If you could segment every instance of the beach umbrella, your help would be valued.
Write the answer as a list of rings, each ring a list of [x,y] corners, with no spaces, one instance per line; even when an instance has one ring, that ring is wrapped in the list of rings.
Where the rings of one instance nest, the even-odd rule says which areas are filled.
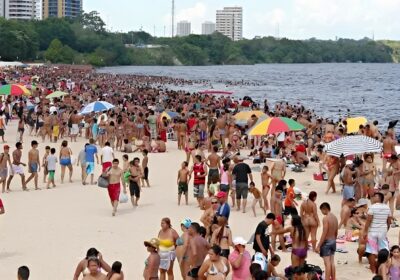
[[[160,114],[160,119],[163,119],[161,118],[166,117],[167,119],[171,119],[175,118],[179,116],[179,113],[172,111],[165,111]]]
[[[57,98],[58,98],[65,96],[70,94],[65,92],[60,91],[56,91],[46,96],[46,99]]]
[[[357,135],[353,136],[349,136],[340,138],[325,145],[325,150],[327,154],[337,157],[353,155],[367,153],[377,153],[381,152],[382,148],[382,143],[379,141],[373,138],[361,135]]]
[[[230,91],[214,90],[205,90],[203,91],[199,91],[200,94],[204,94],[217,95],[230,95],[234,93]]]
[[[25,86],[17,84],[8,84],[0,87],[0,95],[6,95],[19,96],[23,95],[28,96],[31,94],[30,92]]]
[[[359,131],[359,126],[367,124],[367,120],[366,118],[361,116],[362,117],[357,117],[347,118],[347,133],[355,133]]]
[[[270,118],[265,118],[261,119],[251,128],[249,130],[247,134],[250,136],[259,136],[263,135],[281,133],[281,132],[298,131],[304,129],[304,126],[292,119],[284,117],[274,117]]]
[[[82,109],[80,113],[83,114],[88,114],[94,112],[101,112],[109,110],[115,107],[115,106],[107,102],[103,101],[95,101],[97,102],[93,102],[87,105]]]
[[[234,115],[235,120],[238,121],[246,121],[246,122],[250,119],[252,115],[256,115],[258,118],[262,117],[266,117],[265,113],[261,111],[257,110],[253,111],[244,111],[238,112],[238,113]]]

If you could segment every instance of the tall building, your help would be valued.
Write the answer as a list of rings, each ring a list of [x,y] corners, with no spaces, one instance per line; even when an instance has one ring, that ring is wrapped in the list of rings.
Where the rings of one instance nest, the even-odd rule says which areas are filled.
[[[43,0],[34,0],[36,1],[35,6],[35,19],[40,20],[42,20],[43,16]]]
[[[84,0],[43,0],[43,18],[45,19],[49,17],[56,17],[60,18],[65,17],[70,17],[72,18],[77,17],[81,14],[82,8],[82,1]]]
[[[0,16],[4,17],[7,19],[16,19],[29,20],[34,18],[35,16],[35,10],[36,4],[35,0],[0,0]]]
[[[215,23],[208,21],[207,21],[202,24],[202,34],[205,35],[209,35],[215,32],[216,31],[216,27]]]
[[[187,21],[181,21],[177,23],[177,36],[181,37],[183,36],[187,36],[191,34],[191,23]]]
[[[216,30],[226,36],[235,41],[241,40],[243,37],[243,11],[242,7],[224,7],[223,10],[217,10],[216,15]]]

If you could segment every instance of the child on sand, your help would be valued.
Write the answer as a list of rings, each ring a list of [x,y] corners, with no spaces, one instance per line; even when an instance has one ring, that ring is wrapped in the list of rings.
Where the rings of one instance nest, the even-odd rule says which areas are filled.
[[[144,175],[142,179],[142,186],[144,187],[146,182],[147,187],[150,187],[148,176],[149,176],[148,159],[149,161],[148,154],[148,150],[146,149],[144,149],[142,153],[143,154],[142,165],[143,173]]]
[[[44,156],[42,160],[43,173],[44,177],[43,176],[43,181],[44,185],[46,183],[46,179],[48,175],[47,160],[47,158],[50,154],[50,147],[48,146],[45,147],[45,152]]]
[[[124,180],[123,181],[123,186],[129,186],[129,180],[130,174],[129,167],[130,169],[129,156],[126,154],[125,153],[122,157],[123,164],[122,167]]]
[[[213,197],[219,192],[220,188],[219,177],[217,176],[213,176],[211,180],[211,183],[208,188],[208,193],[209,197]]]
[[[272,278],[267,278],[270,279],[287,279],[285,276],[276,272],[276,268],[279,264],[281,260],[280,256],[278,255],[273,255],[270,261],[267,266],[267,276]]]
[[[188,204],[188,183],[190,179],[190,176],[188,168],[188,162],[186,161],[184,161],[181,166],[181,168],[178,172],[177,180],[178,188],[178,205],[180,205],[181,197],[182,194],[186,195],[185,196],[185,201],[187,206]]]
[[[254,182],[252,182],[250,183],[249,192],[253,194],[254,198],[253,202],[252,203],[252,208],[254,215],[255,218],[256,216],[255,206],[256,206],[258,202],[262,210],[263,209],[265,215],[266,213],[266,211],[262,204],[261,194],[260,190],[258,190],[255,186]]]
[[[56,153],[56,149],[55,148],[51,148],[50,153],[51,154],[47,156],[47,166],[49,177],[48,175],[47,189],[50,189],[50,185],[51,183],[54,189],[56,186],[54,180],[55,171],[57,162],[58,162],[57,158],[55,154]]]

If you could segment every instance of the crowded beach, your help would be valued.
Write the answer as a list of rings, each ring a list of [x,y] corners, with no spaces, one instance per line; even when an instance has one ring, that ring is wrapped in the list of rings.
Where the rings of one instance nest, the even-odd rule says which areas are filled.
[[[400,233],[398,224],[400,165],[396,121],[385,124],[349,113],[345,118],[329,119],[315,115],[313,108],[306,108],[296,100],[270,104],[266,93],[264,100],[254,100],[250,97],[239,98],[229,92],[192,92],[168,89],[172,85],[210,84],[205,80],[191,81],[166,77],[98,73],[89,67],[60,66],[0,67],[0,134],[2,142],[0,160],[0,279],[82,279],[86,280],[157,279],[243,280],[286,279],[400,279]],[[252,84],[246,81],[223,81],[227,84]]]

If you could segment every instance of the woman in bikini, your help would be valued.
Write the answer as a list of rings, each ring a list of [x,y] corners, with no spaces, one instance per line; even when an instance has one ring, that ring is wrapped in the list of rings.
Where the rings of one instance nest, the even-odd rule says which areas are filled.
[[[332,193],[336,193],[336,189],[335,185],[334,180],[339,171],[339,159],[336,157],[327,155],[325,158],[328,171],[328,184],[326,192],[326,194],[328,194],[330,189],[332,189]]]
[[[103,260],[102,255],[98,250],[94,248],[90,248],[87,252],[86,257],[78,263],[74,275],[73,280],[78,280],[81,274],[84,277],[90,273],[88,269],[88,259],[91,258],[96,258],[99,260],[100,264],[100,268],[107,272],[111,272],[111,267]]]
[[[308,231],[304,227],[301,220],[300,216],[294,215],[292,218],[292,224],[290,227],[280,230],[274,232],[274,234],[281,234],[290,233],[292,240],[292,246],[291,261],[292,267],[300,266],[304,264],[307,257],[308,245]]]
[[[217,218],[218,220],[218,226],[220,227],[213,231],[210,244],[214,245],[218,245],[221,249],[221,256],[227,259],[229,257],[230,251],[230,246],[233,246],[232,235],[232,233],[228,225],[227,226],[227,221],[226,217],[221,216]]]
[[[317,250],[316,249],[317,237],[316,237],[318,226],[319,228],[320,223],[318,215],[316,203],[315,202],[317,197],[317,193],[315,191],[311,191],[307,200],[302,203],[300,207],[300,216],[302,220],[302,223],[307,232],[307,236],[306,237],[308,241],[310,234],[311,236],[311,240],[313,251]]]
[[[100,147],[103,147],[106,141],[106,130],[107,126],[106,115],[101,115],[99,123],[99,143]]]
[[[391,210],[392,216],[394,211],[394,206],[396,195],[395,195],[397,190],[398,191],[400,176],[400,162],[397,155],[393,154],[388,160],[389,162],[389,166],[385,173],[385,178],[384,176],[385,184],[386,182],[389,186],[389,190],[392,194],[392,196],[389,201],[389,206]],[[400,202],[396,202],[397,205]]]
[[[160,262],[160,279],[163,280],[167,279],[167,274],[169,280],[174,279],[173,269],[175,258],[176,257],[175,248],[176,241],[179,237],[178,233],[172,228],[170,218],[163,218],[161,221],[161,230],[159,231],[158,238],[160,243],[159,248],[159,254],[161,259]]]
[[[107,135],[107,142],[109,142],[112,148],[113,148],[114,150],[115,146],[116,130],[114,121],[110,121],[109,124],[106,129]]]
[[[283,180],[285,176],[286,172],[286,165],[284,161],[280,159],[281,160],[274,161],[274,162],[271,169],[271,188],[272,186],[271,197],[272,195],[273,197],[275,188],[279,181]]]
[[[189,245],[189,237],[188,228],[189,228],[191,224],[191,220],[187,218],[181,221],[181,228],[183,233],[176,241],[176,254],[178,262],[180,267],[182,278],[183,279],[185,279],[190,269],[190,264],[188,260],[188,258],[189,254],[188,254],[190,246]]]
[[[120,151],[122,150],[122,146],[124,137],[124,127],[123,123],[122,118],[120,118],[117,120],[116,137],[116,149]]]
[[[261,176],[262,188],[262,196],[264,203],[264,207],[265,211],[268,211],[270,207],[269,205],[268,196],[270,190],[270,186],[271,176],[268,171],[268,166],[265,165],[262,170]]]
[[[227,259],[220,256],[222,249],[217,245],[213,245],[209,251],[209,259],[204,262],[200,268],[198,274],[198,280],[225,280],[230,271],[230,267]]]

